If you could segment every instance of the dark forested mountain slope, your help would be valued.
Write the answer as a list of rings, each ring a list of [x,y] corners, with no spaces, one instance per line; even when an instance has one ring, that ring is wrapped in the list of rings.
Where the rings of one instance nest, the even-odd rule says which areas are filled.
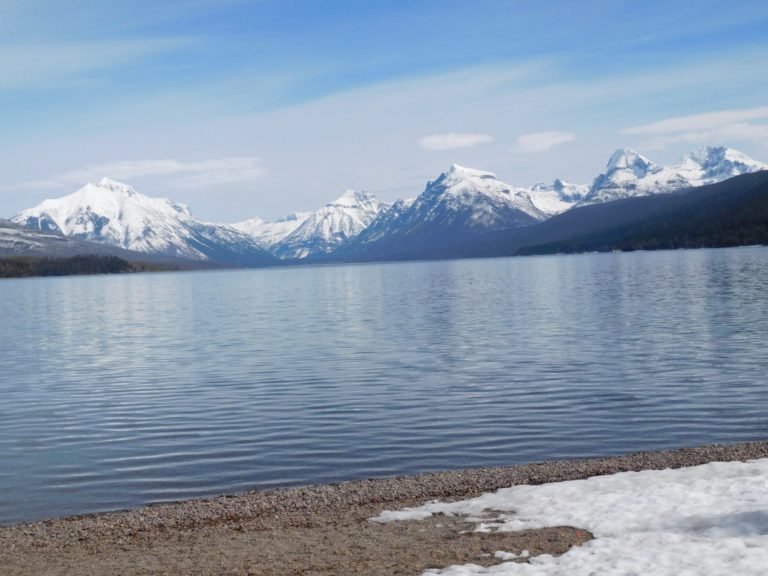
[[[531,238],[514,252],[521,254],[568,252],[716,247],[762,244],[768,244],[768,171],[734,177],[726,181],[676,194],[633,199],[597,206],[581,208],[560,217],[561,221],[549,224],[561,228],[561,238],[541,234],[538,238]]]

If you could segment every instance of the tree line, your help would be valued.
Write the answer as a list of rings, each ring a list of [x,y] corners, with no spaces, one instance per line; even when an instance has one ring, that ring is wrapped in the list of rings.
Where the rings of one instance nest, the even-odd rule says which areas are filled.
[[[0,259],[0,278],[11,278],[41,276],[56,276],[102,274],[114,274],[148,270],[147,266],[134,264],[116,256],[92,255],[77,255],[79,256],[57,258],[53,257],[14,257]]]

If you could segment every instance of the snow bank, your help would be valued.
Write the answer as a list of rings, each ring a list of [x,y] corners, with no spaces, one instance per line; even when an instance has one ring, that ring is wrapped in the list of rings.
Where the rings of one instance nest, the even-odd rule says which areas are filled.
[[[747,462],[715,463],[674,470],[631,472],[539,486],[520,486],[504,489],[469,500],[452,503],[433,502],[418,508],[384,512],[373,521],[382,522],[425,518],[437,513],[468,516],[480,531],[512,531],[561,525],[568,525],[589,530],[596,536],[594,540],[559,557],[543,555],[530,558],[530,563],[507,562],[488,568],[473,565],[455,566],[425,573],[449,576],[482,575],[548,575],[589,576],[593,575],[714,576],[721,575],[762,576],[768,573],[768,458]],[[496,556],[505,560],[504,550]]]

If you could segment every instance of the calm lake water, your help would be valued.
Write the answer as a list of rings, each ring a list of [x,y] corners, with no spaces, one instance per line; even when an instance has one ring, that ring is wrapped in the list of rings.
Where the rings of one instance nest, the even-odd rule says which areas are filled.
[[[259,270],[8,280],[0,281],[0,522],[6,523],[243,490],[458,468],[621,453],[629,451],[768,438],[768,248],[426,262]]]

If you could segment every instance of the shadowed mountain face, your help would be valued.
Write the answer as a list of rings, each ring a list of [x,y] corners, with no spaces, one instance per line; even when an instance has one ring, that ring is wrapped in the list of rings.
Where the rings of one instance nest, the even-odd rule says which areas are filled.
[[[735,177],[726,181],[673,194],[625,200],[605,205],[604,210],[595,210],[596,206],[575,210],[561,220],[552,222],[546,234],[542,234],[517,250],[517,254],[540,254],[544,253],[693,248],[768,244],[768,170]],[[554,235],[557,226],[560,230]]]

